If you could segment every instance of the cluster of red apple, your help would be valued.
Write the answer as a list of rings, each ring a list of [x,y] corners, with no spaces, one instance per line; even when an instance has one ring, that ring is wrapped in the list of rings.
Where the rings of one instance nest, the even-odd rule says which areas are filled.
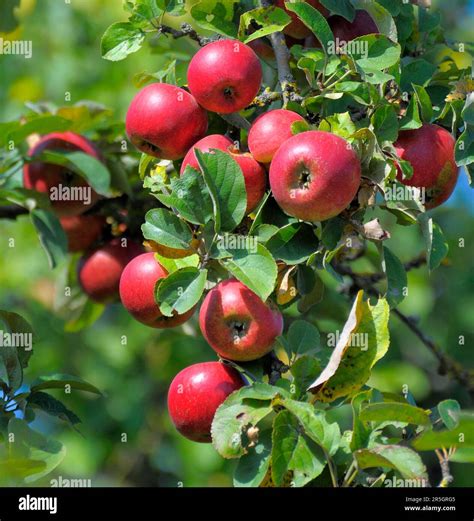
[[[361,164],[349,141],[329,132],[311,130],[292,135],[292,123],[306,120],[295,112],[283,109],[267,111],[255,119],[248,133],[248,152],[242,152],[226,135],[206,135],[208,123],[207,111],[225,114],[241,111],[253,101],[261,86],[262,70],[258,57],[250,47],[236,40],[218,40],[200,49],[191,60],[188,71],[188,90],[170,84],[156,83],[146,86],[133,99],[127,112],[126,129],[131,142],[140,150],[160,159],[179,160],[183,158],[180,173],[185,176],[187,165],[200,170],[194,151],[211,152],[216,148],[230,154],[241,167],[247,193],[247,214],[255,209],[266,191],[268,170],[270,187],[275,200],[285,213],[304,221],[323,221],[342,213],[356,196],[361,180]],[[182,315],[164,316],[155,301],[154,291],[156,282],[169,274],[157,261],[153,252],[144,253],[140,245],[117,238],[88,253],[79,263],[79,280],[85,292],[93,299],[105,302],[119,294],[124,307],[139,321],[151,327],[162,328],[173,327],[183,323],[193,314],[194,308]],[[282,315],[271,303],[266,303],[239,281],[231,279],[218,283],[206,296],[200,309],[199,321],[203,336],[220,357],[238,362],[255,360],[268,353],[283,328]],[[235,369],[218,361],[189,366],[177,375],[170,386],[168,401],[170,415],[177,429],[184,435],[196,441],[210,441],[210,427],[216,409],[232,391],[244,385],[243,379]],[[401,132],[395,147],[400,158],[411,162],[414,172],[410,180],[404,179],[399,168],[398,180],[408,185],[427,188],[431,193],[428,209],[441,204],[453,191],[458,173],[454,158],[454,138],[440,126],[425,124],[420,129]],[[103,224],[99,217],[78,215],[86,209],[82,204],[54,205],[69,238],[71,250],[85,249],[97,240]],[[25,167],[25,186],[46,192],[67,174],[62,167],[33,163]],[[78,149],[100,158],[99,154],[85,138],[69,133],[45,136],[31,152],[36,153],[42,148]],[[360,11],[352,25],[337,18],[332,24],[349,40],[365,30],[376,32],[376,26],[365,11]],[[286,31],[296,37],[304,37],[301,21],[294,19]]]

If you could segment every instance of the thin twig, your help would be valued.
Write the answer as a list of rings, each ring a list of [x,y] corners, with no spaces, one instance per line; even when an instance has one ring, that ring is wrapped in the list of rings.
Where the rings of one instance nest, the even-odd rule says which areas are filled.
[[[442,474],[442,479],[438,486],[439,488],[443,488],[448,487],[450,483],[452,483],[454,479],[450,471],[449,463],[449,459],[452,453],[451,449],[449,452],[444,448],[441,450],[436,449],[435,451],[439,461]]]
[[[456,380],[467,389],[470,393],[474,392],[474,375],[470,372],[464,369],[462,365],[443,352],[440,347],[437,346],[433,340],[422,331],[413,318],[407,316],[397,309],[392,309],[393,313],[407,326],[434,355],[437,359],[439,363],[439,373]],[[367,275],[354,273],[349,267],[335,264],[335,268],[340,274],[349,276],[352,280],[352,287],[345,290],[351,293],[351,289],[354,290],[362,289],[371,295],[378,297],[379,293],[372,285],[379,281],[379,274]],[[421,266],[421,258],[417,258],[405,265],[405,269],[411,269]]]
[[[278,78],[281,88],[283,96],[283,105],[285,108],[291,98],[292,93],[296,92],[296,83],[291,70],[289,62],[290,58],[290,52],[286,44],[285,36],[282,32],[278,31],[268,35],[274,52],[278,71]],[[260,0],[261,7],[270,7],[274,4],[273,0]]]
[[[200,46],[204,46],[214,41],[224,38],[222,35],[214,35],[211,37],[205,37],[201,36],[193,29],[191,25],[187,23],[182,23],[179,30],[166,25],[162,24],[156,27],[159,33],[171,35],[175,39],[183,37],[188,37],[197,42]]]

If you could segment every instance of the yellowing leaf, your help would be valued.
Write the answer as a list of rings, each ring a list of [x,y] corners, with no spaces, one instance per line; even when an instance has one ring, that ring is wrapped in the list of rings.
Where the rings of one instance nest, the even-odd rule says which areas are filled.
[[[375,306],[371,306],[369,302],[363,300],[363,293],[361,290],[357,295],[349,316],[334,350],[326,367],[315,381],[307,389],[315,395],[315,399],[325,402],[331,402],[340,397],[351,395],[366,383],[370,376],[371,369],[376,362],[386,354],[389,344],[389,333],[388,328],[389,308],[387,300],[380,298]]]

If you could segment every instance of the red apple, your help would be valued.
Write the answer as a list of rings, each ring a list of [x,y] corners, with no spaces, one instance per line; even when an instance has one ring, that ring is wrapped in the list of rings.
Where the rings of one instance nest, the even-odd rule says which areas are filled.
[[[98,240],[101,234],[106,222],[102,216],[96,215],[80,215],[76,216],[69,216],[60,218],[60,222],[62,227],[65,232],[68,239],[68,251],[73,253],[87,250],[90,246]]]
[[[292,136],[291,127],[292,123],[299,121],[305,121],[303,117],[293,111],[281,109],[272,110],[261,115],[253,122],[248,135],[248,147],[255,160],[264,163],[270,163],[281,144]]]
[[[183,89],[173,85],[162,83],[153,83],[141,89],[133,99],[128,109],[126,117],[126,131],[132,143],[141,151],[158,158],[173,160],[182,158],[190,147],[206,134],[208,122],[206,112],[200,107],[193,96]]]
[[[285,10],[290,17],[292,18],[292,22],[283,29],[284,33],[294,38],[301,39],[305,38],[311,34],[311,30],[300,20],[296,14],[291,11],[288,11],[285,6],[285,0],[277,0],[275,3],[276,6]],[[317,0],[308,0],[305,2],[309,4],[313,7],[320,11],[322,15],[326,17],[329,15],[329,11]]]
[[[25,188],[48,194],[54,211],[60,216],[78,215],[90,208],[100,197],[83,178],[64,166],[36,161],[24,164],[23,173],[23,180]],[[31,157],[47,150],[53,151],[83,152],[101,160],[100,154],[93,144],[86,138],[72,132],[58,132],[45,135],[29,150],[28,155]]]
[[[180,174],[184,173],[186,166],[190,165],[194,168],[199,169],[199,165],[194,152],[195,148],[203,152],[208,152],[213,149],[217,149],[227,152],[239,165],[242,171],[244,178],[247,195],[247,214],[254,210],[265,194],[266,184],[266,174],[264,168],[254,159],[250,153],[241,153],[233,146],[233,142],[227,137],[220,135],[210,135],[197,142],[188,152],[185,157],[181,166]]]
[[[166,277],[169,273],[156,260],[153,252],[148,252],[137,256],[130,261],[125,268],[122,273],[120,281],[120,297],[123,305],[135,319],[151,327],[158,328],[168,328],[180,325],[189,319],[194,312],[194,308],[181,315],[175,315],[171,317],[164,316],[159,309],[154,297],[155,291],[155,286],[158,280]]]
[[[455,188],[458,177],[459,170],[455,162],[454,154],[455,140],[451,133],[439,126],[432,124],[425,124],[418,129],[400,132],[398,140],[394,145],[398,155],[402,159],[408,161],[413,166],[413,176],[409,179],[403,179],[401,171],[398,167],[398,180],[406,185],[426,189],[426,208],[430,209],[439,206],[449,198]]]
[[[189,149],[184,158],[181,166],[180,173],[182,175],[188,165],[199,170],[199,166],[194,150],[197,149],[205,153],[209,152],[212,149],[216,149],[226,151],[234,144],[232,140],[224,135],[216,134],[212,134],[203,138],[197,142]]]
[[[253,292],[238,280],[230,279],[219,283],[206,296],[200,309],[199,320],[201,331],[210,345],[221,357],[236,361],[249,361],[257,359],[271,351],[276,337],[281,334],[283,327],[283,319],[279,310],[264,302]]]
[[[341,42],[349,42],[354,39],[368,34],[372,34],[380,32],[374,21],[367,11],[363,10],[357,10],[353,22],[349,22],[348,20],[341,16],[336,15],[329,17],[328,22],[332,30],[335,39]]]
[[[207,443],[211,442],[211,426],[216,410],[230,394],[244,386],[244,381],[237,370],[220,362],[206,362],[192,365],[179,372],[171,383],[168,394],[168,410],[172,421],[178,431],[184,436],[196,442]]]
[[[210,111],[226,114],[239,111],[249,105],[258,93],[262,79],[262,69],[258,58],[253,50],[248,46],[237,40],[226,39],[213,42],[200,49],[193,57],[189,65],[187,76],[189,89],[200,105]]]
[[[141,253],[143,250],[141,245],[124,238],[115,238],[106,244],[88,254],[79,261],[78,268],[78,279],[83,290],[91,299],[99,302],[106,303],[117,298],[119,293],[119,289],[120,277],[123,270],[130,260]]]
[[[329,132],[319,131],[308,131],[295,135],[282,144],[275,155],[270,167],[270,183],[274,198],[278,204],[287,214],[306,221],[322,221],[338,215],[347,207],[357,193],[361,178],[361,167],[358,157],[346,140]]]

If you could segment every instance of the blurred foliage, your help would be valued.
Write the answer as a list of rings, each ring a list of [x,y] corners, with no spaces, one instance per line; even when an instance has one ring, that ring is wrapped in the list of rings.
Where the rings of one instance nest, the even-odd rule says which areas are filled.
[[[52,313],[54,282],[65,265],[50,271],[45,255],[40,250],[36,234],[27,217],[20,217],[16,222],[0,222],[0,308],[18,312],[30,322],[39,338],[25,378],[26,385],[39,374],[59,372],[80,375],[103,391],[105,396],[98,399],[85,394],[68,397],[68,403],[84,422],[79,427],[83,437],[59,422],[51,422],[39,413],[32,427],[60,440],[67,448],[67,455],[55,472],[35,484],[47,486],[57,476],[91,479],[93,486],[151,485],[156,486],[227,486],[232,484],[229,469],[235,462],[224,461],[210,445],[195,444],[180,436],[171,425],[166,408],[167,386],[177,372],[191,363],[214,359],[215,355],[199,333],[196,317],[184,326],[174,331],[153,331],[133,320],[120,305],[112,305],[92,327],[77,333],[64,333],[64,322]],[[59,105],[87,98],[114,108],[117,122],[123,121],[127,105],[135,92],[134,75],[142,71],[153,73],[175,58],[178,76],[183,74],[183,64],[196,49],[196,44],[184,38],[176,41],[163,38],[150,50],[142,49],[130,60],[111,62],[100,58],[100,36],[112,22],[126,18],[121,3],[90,0],[68,4],[54,0],[22,0],[16,14],[21,24],[10,33],[0,33],[4,39],[28,39],[33,41],[33,58],[28,60],[21,56],[0,56],[0,122],[15,118],[25,112],[25,103],[49,100]],[[445,264],[431,274],[423,267],[409,273],[409,296],[399,307],[403,312],[418,317],[422,326],[447,353],[464,365],[472,363],[474,299],[474,273],[472,262],[474,231],[472,226],[473,200],[462,174],[457,190],[448,204],[436,210],[435,215],[449,242],[450,252]],[[464,389],[437,373],[437,361],[411,332],[393,316],[391,320],[391,347],[383,363],[373,370],[372,383],[384,391],[399,392],[406,382],[419,405],[428,407],[448,396],[459,400],[464,409],[473,405]],[[474,5],[464,0],[445,2],[433,2],[441,11],[448,36],[454,40],[473,39]],[[349,309],[346,299],[334,290],[336,283],[328,278],[325,300],[311,310],[311,318],[321,331],[327,333],[341,326]],[[409,261],[423,250],[418,228],[401,228],[394,220],[387,225],[393,232],[387,246],[399,253],[402,261]],[[466,465],[452,463],[456,486],[473,485],[473,478]],[[350,419],[350,408],[344,407],[338,411],[341,423]],[[354,264],[354,270],[369,268],[364,259]],[[428,461],[436,476],[437,461]],[[464,345],[459,345],[459,335],[465,335]],[[8,241],[14,237],[14,248]]]

